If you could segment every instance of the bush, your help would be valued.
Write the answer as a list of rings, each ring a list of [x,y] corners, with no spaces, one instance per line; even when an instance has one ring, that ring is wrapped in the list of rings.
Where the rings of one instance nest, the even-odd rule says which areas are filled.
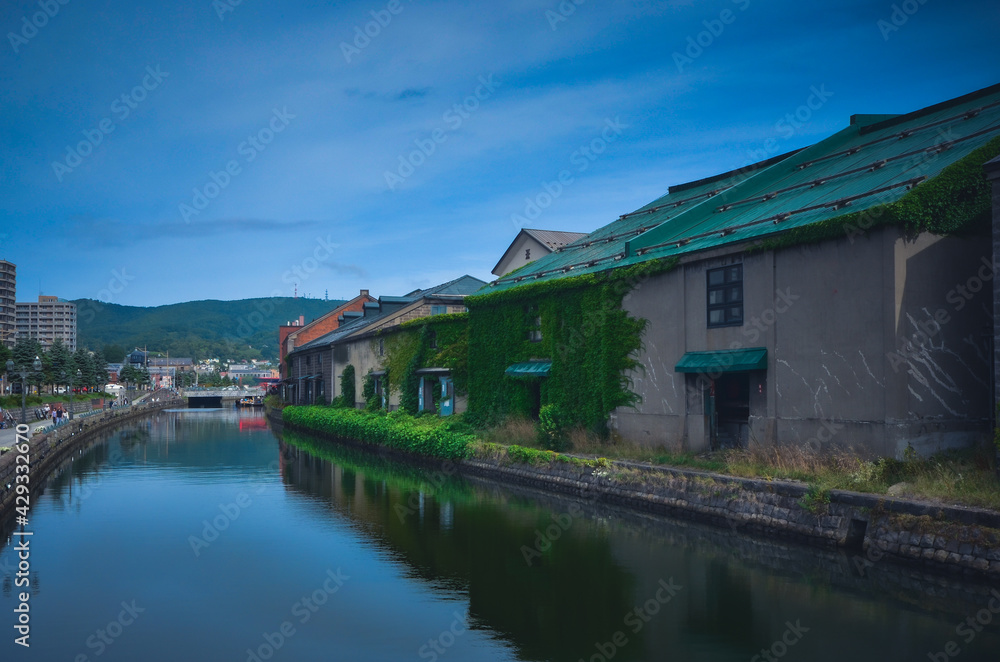
[[[539,443],[543,448],[555,451],[562,451],[566,449],[568,442],[565,426],[565,418],[557,404],[548,404],[541,407],[539,415],[538,433]]]
[[[450,459],[461,459],[468,456],[470,443],[476,438],[462,429],[460,422],[434,417],[414,417],[400,410],[389,413],[369,412],[355,409],[290,406],[283,410],[283,421],[288,424],[335,436],[355,440],[428,456]]]

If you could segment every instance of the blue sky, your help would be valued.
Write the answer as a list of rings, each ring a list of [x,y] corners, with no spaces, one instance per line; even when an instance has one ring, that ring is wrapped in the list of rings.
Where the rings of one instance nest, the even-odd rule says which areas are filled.
[[[44,294],[136,305],[293,294],[346,299],[362,288],[392,296],[469,273],[485,280],[520,226],[588,232],[664,194],[668,186],[711,175],[814,142],[848,125],[850,114],[907,112],[1000,82],[1000,5],[992,1],[850,1],[826,4],[754,0],[696,2],[529,0],[489,3],[407,0],[348,2],[234,0],[154,1],[9,0],[0,6],[0,117],[0,257],[18,265],[18,301]]]

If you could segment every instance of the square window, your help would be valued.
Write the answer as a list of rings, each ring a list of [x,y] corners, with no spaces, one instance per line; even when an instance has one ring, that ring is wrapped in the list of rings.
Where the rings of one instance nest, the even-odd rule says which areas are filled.
[[[707,289],[708,327],[736,326],[743,324],[743,278],[742,265],[733,265],[707,271]]]

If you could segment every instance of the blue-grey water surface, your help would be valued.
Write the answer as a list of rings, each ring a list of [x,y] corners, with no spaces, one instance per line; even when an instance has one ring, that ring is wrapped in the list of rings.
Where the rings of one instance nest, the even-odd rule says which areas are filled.
[[[17,557],[7,521],[0,561],[3,578],[0,660],[131,661],[490,660],[677,660],[681,661],[838,660],[998,660],[1000,654],[1000,598],[1000,591],[979,581],[942,577],[885,562],[867,563],[857,555],[757,538],[735,531],[640,515],[591,503],[454,477],[448,464],[417,467],[295,433],[273,434],[259,412],[193,411],[160,414],[107,435],[79,453],[34,501],[30,516],[30,650],[14,644]]]

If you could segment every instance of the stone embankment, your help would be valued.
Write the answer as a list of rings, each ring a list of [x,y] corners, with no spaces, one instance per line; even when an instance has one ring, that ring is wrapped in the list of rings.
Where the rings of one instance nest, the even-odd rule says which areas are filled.
[[[885,559],[922,565],[934,570],[957,572],[1000,580],[1000,512],[957,506],[940,505],[878,495],[836,490],[821,493],[800,482],[743,478],[710,473],[613,461],[601,467],[584,466],[558,461],[542,465],[513,464],[508,461],[476,458],[454,463],[455,472],[566,494],[594,502],[612,503],[640,511],[708,522],[736,530],[800,540],[812,544],[853,549],[862,553],[865,563],[875,563]],[[426,465],[435,460],[395,451],[357,441],[336,439],[375,452],[397,456]],[[276,428],[282,425],[279,412],[268,416]],[[304,428],[303,432],[324,436]]]
[[[31,435],[29,439],[30,479],[31,493],[35,494],[55,468],[59,465],[96,433],[108,430],[125,422],[140,418],[166,408],[187,406],[183,398],[135,405],[125,409],[115,409],[65,423],[57,428],[44,433]],[[15,506],[16,462],[17,453],[12,439],[11,450],[0,456],[0,521],[4,520]]]

